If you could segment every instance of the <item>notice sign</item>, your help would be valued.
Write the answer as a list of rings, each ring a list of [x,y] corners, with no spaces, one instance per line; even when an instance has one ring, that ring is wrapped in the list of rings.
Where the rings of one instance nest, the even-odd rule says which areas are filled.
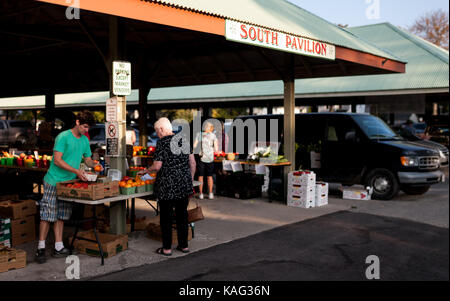
[[[119,96],[125,96],[131,94],[131,62],[115,61],[113,63],[113,72],[112,76],[113,84],[113,94]]]
[[[226,20],[226,31],[225,36],[227,40],[248,44],[256,46],[269,48],[292,53],[303,55],[318,57],[331,60],[335,60],[335,46],[330,44],[284,33],[267,29],[260,27],[230,20]]]
[[[114,97],[107,99],[106,104],[106,121],[117,121],[117,97]]]
[[[118,122],[106,122],[105,124],[106,148],[106,155],[109,156],[118,156],[119,154],[119,131]]]

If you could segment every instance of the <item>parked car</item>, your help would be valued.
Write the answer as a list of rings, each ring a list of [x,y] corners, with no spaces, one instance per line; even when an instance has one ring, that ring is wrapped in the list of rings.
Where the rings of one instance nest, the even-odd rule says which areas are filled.
[[[34,127],[30,121],[16,120],[0,120],[0,144],[5,145],[22,147],[23,146],[36,144],[37,140],[37,136]]]
[[[443,166],[448,166],[449,162],[449,149],[443,145],[434,141],[422,139],[415,135],[411,134],[411,132],[405,130],[402,126],[398,125],[399,126],[394,126],[392,127],[393,131],[403,138],[411,143],[419,146],[423,146],[427,147],[432,148],[439,152],[440,160],[440,165]]]
[[[106,149],[105,123],[99,123],[90,127],[89,131],[90,141],[91,150],[96,150],[94,149],[101,148]],[[155,132],[151,134],[153,135],[149,135],[148,138],[147,146],[156,146],[157,137]],[[135,130],[136,140],[135,145],[139,145],[139,132],[137,129],[133,128],[134,132]],[[156,136],[156,139],[153,137]]]
[[[373,187],[373,199],[389,200],[396,196],[400,189],[408,194],[422,194],[428,191],[431,185],[438,183],[443,179],[443,173],[439,170],[440,166],[439,153],[436,149],[407,141],[395,133],[380,118],[367,114],[337,113],[311,113],[309,114],[297,114],[295,122],[296,133],[295,140],[299,147],[296,153],[295,166],[305,169],[311,169],[310,153],[313,149],[321,154],[321,168],[314,169],[320,179],[328,182],[341,183],[345,185],[361,184],[365,186]],[[267,115],[263,116],[247,116],[238,118],[245,119],[278,119],[279,141],[283,142],[282,134],[283,128],[283,115]]]

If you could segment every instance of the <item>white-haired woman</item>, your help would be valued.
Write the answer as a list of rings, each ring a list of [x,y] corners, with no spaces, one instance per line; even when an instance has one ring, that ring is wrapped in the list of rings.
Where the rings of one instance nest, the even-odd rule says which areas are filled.
[[[189,200],[189,195],[193,193],[193,179],[196,167],[195,159],[187,139],[179,139],[181,136],[175,136],[173,132],[171,123],[169,119],[162,117],[153,125],[159,138],[156,148],[153,165],[143,172],[157,171],[157,176],[155,184],[155,190],[159,201],[160,211],[160,222],[163,242],[163,246],[155,251],[159,254],[169,256],[172,254],[172,232],[173,210],[175,207],[177,229],[178,245],[176,249],[184,253],[189,252],[188,243],[188,223],[187,208]]]
[[[200,191],[199,198],[202,199],[204,198],[203,193],[203,189],[204,177],[206,176],[208,185],[209,199],[214,199],[213,190],[213,182],[214,160],[214,152],[218,152],[218,140],[216,136],[213,132],[214,128],[213,124],[209,122],[205,122],[204,127],[203,125],[204,130],[202,133],[198,133],[195,139],[193,148],[196,149],[199,143],[201,144],[200,151],[200,158],[198,166],[198,177],[200,184]]]

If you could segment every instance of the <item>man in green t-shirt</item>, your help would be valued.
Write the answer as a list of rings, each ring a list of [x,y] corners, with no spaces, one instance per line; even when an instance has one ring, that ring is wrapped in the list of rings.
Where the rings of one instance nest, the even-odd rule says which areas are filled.
[[[92,114],[87,111],[77,114],[75,126],[72,129],[61,132],[56,138],[53,150],[53,159],[49,169],[44,178],[44,194],[40,204],[40,213],[39,242],[36,254],[36,261],[43,264],[46,260],[45,249],[45,241],[50,227],[50,223],[54,223],[53,227],[55,238],[55,247],[52,254],[53,257],[64,257],[69,255],[69,250],[65,248],[62,241],[64,222],[70,218],[72,211],[72,204],[67,202],[57,200],[56,187],[57,183],[74,179],[77,177],[83,181],[87,180],[83,170],[80,169],[81,160],[84,158],[85,164],[89,167],[95,167],[96,163],[91,158],[92,154],[90,150],[89,140],[85,135],[90,126],[94,124],[94,119]]]

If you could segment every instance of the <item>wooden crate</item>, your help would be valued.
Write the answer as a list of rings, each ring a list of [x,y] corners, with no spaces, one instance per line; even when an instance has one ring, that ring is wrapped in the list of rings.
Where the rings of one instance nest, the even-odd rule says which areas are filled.
[[[127,249],[128,247],[128,235],[118,235],[103,233],[97,233],[102,247],[104,258],[108,258],[114,256],[118,253]],[[100,256],[100,252],[97,243],[76,239],[74,243],[74,248],[79,252],[83,254],[94,256]],[[85,232],[77,233],[77,236],[89,239],[95,240],[95,235],[93,231],[89,231]],[[70,237],[69,240],[71,242],[73,237]]]
[[[37,211],[36,206],[36,202],[33,200],[4,200],[0,202],[0,217],[7,218],[15,219],[19,219],[36,214]]]
[[[81,182],[78,180],[73,180],[57,183],[57,195],[61,197],[72,198],[76,199],[97,200],[105,198],[105,183],[90,183],[87,189],[77,188],[71,188],[64,186],[67,184]]]
[[[26,252],[22,250],[15,249],[6,247],[0,247],[0,272],[5,272],[13,269],[17,269],[24,268],[26,265]]]
[[[36,238],[35,218],[34,215],[23,219],[11,220],[11,240],[12,246],[16,246],[25,243],[34,241]]]
[[[159,222],[155,223],[156,222],[150,222],[147,226],[146,231],[147,229],[147,237],[151,239],[161,241],[162,243],[162,235],[161,228]],[[172,225],[172,244],[175,244],[174,245],[178,243],[177,234],[177,230]],[[192,231],[191,227],[188,227],[188,241],[192,240]]]
[[[112,181],[110,182],[105,182],[104,185],[104,189],[105,197],[111,197],[118,196],[119,194],[119,181]]]

